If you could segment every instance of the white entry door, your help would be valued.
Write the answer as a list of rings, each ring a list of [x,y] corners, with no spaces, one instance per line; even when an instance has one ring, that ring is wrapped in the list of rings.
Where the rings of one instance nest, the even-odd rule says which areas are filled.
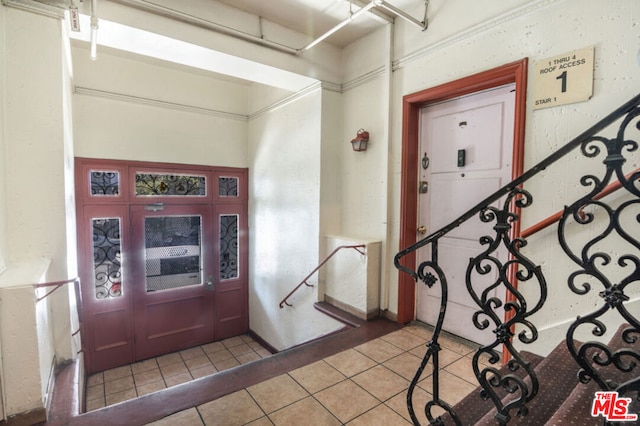
[[[447,225],[511,180],[515,94],[515,85],[509,85],[425,107],[421,114],[419,173],[420,186],[419,201],[419,233],[430,234]],[[480,237],[486,235],[495,237],[494,223],[484,223],[477,217],[469,220],[440,239],[438,245],[438,263],[447,276],[448,290],[448,303],[443,330],[481,344],[493,343],[495,337],[491,327],[480,332],[473,324],[473,313],[480,310],[468,293],[465,281],[470,258],[477,256],[487,248],[479,243]],[[423,284],[418,285],[416,315],[418,320],[435,325],[440,309],[441,289],[439,283],[430,288]],[[473,288],[485,288],[494,283],[499,274],[494,266],[492,271],[485,275],[473,273]],[[418,253],[418,263],[430,258],[431,250],[427,246]],[[492,291],[492,296],[504,299],[504,287]],[[498,255],[502,262],[506,261],[507,251],[503,250]]]

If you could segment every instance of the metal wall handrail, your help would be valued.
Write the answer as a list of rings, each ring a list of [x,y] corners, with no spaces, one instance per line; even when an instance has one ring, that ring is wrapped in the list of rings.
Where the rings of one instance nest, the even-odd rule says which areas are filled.
[[[32,284],[34,288],[38,288],[55,287],[49,291],[43,296],[36,299],[36,302],[39,302],[43,300],[65,284],[71,284],[69,283],[79,284],[80,280],[79,277],[75,277],[75,278],[64,280],[48,282],[36,284]]]
[[[521,238],[526,238],[552,225],[560,220],[565,210],[562,210],[529,227],[520,233]],[[594,200],[598,200],[622,188],[622,185],[620,181],[615,181],[603,189],[600,193],[593,197]],[[632,172],[624,176],[627,181],[634,175],[640,173],[640,168],[637,168]]]
[[[307,280],[316,272],[331,258],[339,251],[342,249],[353,249],[359,252],[360,254],[365,255],[365,252],[359,250],[365,248],[364,244],[359,245],[345,245],[339,246],[335,249],[314,269],[278,304],[281,309],[285,306],[283,305],[292,306],[291,304],[287,302],[287,299],[294,293],[303,285],[305,285],[309,287],[313,287],[313,285],[307,283]]]

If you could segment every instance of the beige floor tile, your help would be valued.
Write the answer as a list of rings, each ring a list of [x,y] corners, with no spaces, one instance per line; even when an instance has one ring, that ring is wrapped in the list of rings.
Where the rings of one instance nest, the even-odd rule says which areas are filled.
[[[269,414],[285,406],[302,399],[309,395],[305,390],[288,375],[284,374],[247,388],[247,390],[259,405],[265,413]]]
[[[159,368],[154,368],[156,369],[145,371],[140,373],[134,374],[134,381],[136,386],[141,386],[153,382],[158,381],[164,379]]]
[[[383,363],[383,365],[408,380],[411,381],[416,373],[420,365],[422,360],[411,353],[406,352]],[[433,370],[431,362],[429,362],[423,371],[422,378],[428,377]]]
[[[327,363],[321,360],[312,364],[305,366],[289,372],[289,375],[292,377],[310,393],[313,394],[319,391],[346,379],[346,377]]]
[[[106,396],[121,392],[135,387],[132,375],[122,378],[111,381],[105,382],[105,394]]]
[[[222,343],[218,341],[219,342],[215,342],[203,345],[201,347],[206,354],[214,353],[223,349],[225,349],[225,347]]]
[[[212,363],[216,363],[225,360],[232,358],[233,358],[233,354],[226,349],[222,349],[215,352],[209,353],[207,354]]]
[[[478,383],[474,373],[471,358],[464,357],[446,367],[445,366],[445,370],[463,379],[472,384],[476,384]]]
[[[474,385],[446,371],[440,371],[439,382],[440,394],[440,398],[452,406],[454,405],[476,388]],[[419,383],[419,387],[423,388],[427,392],[432,393],[433,383],[432,385],[432,380],[425,380]]]
[[[131,367],[128,365],[119,367],[105,371],[104,374],[104,381],[107,382],[115,380],[132,375]]]
[[[315,399],[311,396],[301,400],[270,414],[269,417],[275,426],[281,426],[298,425],[313,426],[322,426],[341,425],[340,421],[334,416]]]
[[[171,376],[165,378],[165,382],[168,388],[169,387],[170,387],[185,383],[190,381],[193,379],[189,372],[185,372],[187,373],[183,373],[176,375]]]
[[[250,342],[246,342],[245,340],[245,344],[246,343],[254,350],[262,349],[263,347],[260,343],[255,341]]]
[[[197,408],[206,426],[217,426],[222,425],[229,426],[242,425],[258,419],[265,416],[265,414],[251,397],[246,390],[242,390],[218,399],[208,402],[197,407]]]
[[[249,345],[243,342],[239,344],[228,348],[229,351],[236,357],[248,353],[253,352]]]
[[[237,361],[241,364],[245,364],[254,361],[261,359],[261,358],[256,352],[252,351],[251,352],[241,355],[240,355],[236,357]]]
[[[440,346],[461,354],[466,355],[474,351],[473,347],[471,347],[466,343],[454,338],[447,335],[441,335],[438,339]]]
[[[414,390],[412,397],[413,407],[414,412],[421,425],[428,425],[429,423],[424,413],[424,408],[426,403],[431,400],[432,396],[422,388],[416,387]],[[384,404],[400,415],[407,421],[411,422],[411,418],[407,406],[407,389],[384,403]]]
[[[345,423],[364,413],[379,404],[379,401],[356,384],[350,380],[346,380],[315,394],[314,397],[326,408],[343,423]]]
[[[205,355],[205,353],[202,348],[198,347],[195,347],[188,349],[180,351],[180,354],[183,360],[187,360]]]
[[[403,350],[392,344],[385,341],[380,338],[378,338],[356,347],[355,349],[370,358],[379,363],[384,362],[402,353]]]
[[[105,397],[93,400],[87,400],[85,407],[86,412],[94,410],[101,408],[103,408],[106,406]]]
[[[442,347],[438,353],[439,361],[439,367],[443,368],[462,358],[464,355]],[[426,347],[418,347],[408,352],[422,359],[426,353]],[[433,363],[433,361],[431,360],[428,362]]]
[[[353,349],[344,351],[325,359],[326,362],[347,377],[350,377],[375,366],[376,362]]]
[[[132,388],[123,391],[112,394],[106,395],[106,405],[112,405],[121,402],[129,400],[137,397],[136,389]]]
[[[265,358],[270,356],[273,355],[270,351],[264,348],[259,349],[255,349],[254,347],[255,352],[262,358]]]
[[[151,393],[164,389],[167,387],[164,380],[157,381],[138,386],[136,388],[139,397]]]
[[[105,395],[105,389],[103,384],[97,384],[99,385],[90,386],[86,388],[86,391],[85,396],[87,401],[91,400],[100,399],[100,398],[104,399]]]
[[[409,425],[411,424],[394,411],[384,404],[381,404],[346,424],[349,426],[394,426]]]
[[[231,359],[226,359],[222,361],[214,363],[214,367],[219,371],[223,371],[240,365],[238,361],[234,358],[229,358]]]
[[[433,335],[433,329],[422,325],[412,324],[401,329],[405,331],[409,332],[417,336],[422,338],[426,341],[431,340]]]
[[[273,426],[273,422],[267,417],[265,416],[246,424],[246,426]]]
[[[95,386],[95,385],[104,383],[104,377],[102,372],[90,375],[87,380],[87,387],[91,386]]]
[[[190,372],[193,378],[196,379],[215,374],[218,370],[211,364],[196,369],[190,370]]]
[[[185,363],[188,369],[191,370],[207,366],[208,365],[212,365],[212,364],[208,357],[203,353],[202,355],[192,358],[185,360]]]
[[[179,363],[175,363],[159,367],[164,378],[166,379],[169,377],[181,374],[188,373],[188,370],[184,362],[180,361]]]
[[[417,347],[422,346],[424,347],[427,342],[427,340],[416,335],[403,330],[399,330],[388,334],[381,337],[381,339],[386,341],[404,350],[405,351],[409,351]]]
[[[196,408],[191,408],[166,417],[153,423],[149,423],[149,425],[156,426],[200,426],[204,424]]]
[[[353,377],[352,380],[364,389],[381,401],[385,401],[407,388],[409,384],[408,380],[388,369],[381,364]]]
[[[157,358],[156,359],[159,366],[160,367],[166,366],[172,364],[183,362],[182,358],[178,352],[174,352],[176,353],[172,353],[161,356]]]
[[[236,336],[226,339],[222,340],[222,344],[228,349],[230,348],[244,343],[241,336]]]
[[[151,358],[153,359],[150,359],[138,362],[131,365],[131,368],[134,375],[147,371],[151,370],[156,369],[159,367],[157,362],[155,358]]]

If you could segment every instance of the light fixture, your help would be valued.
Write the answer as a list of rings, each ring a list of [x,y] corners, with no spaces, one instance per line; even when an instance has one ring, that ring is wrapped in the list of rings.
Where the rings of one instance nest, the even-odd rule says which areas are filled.
[[[359,152],[366,151],[369,140],[369,133],[363,129],[359,129],[355,138],[350,141],[352,145],[353,151]]]

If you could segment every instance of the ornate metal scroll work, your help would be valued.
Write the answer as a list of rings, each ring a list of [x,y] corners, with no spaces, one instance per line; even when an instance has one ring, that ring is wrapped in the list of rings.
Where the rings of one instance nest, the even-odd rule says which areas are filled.
[[[517,323],[525,329],[517,336],[522,343],[531,343],[537,339],[537,328],[527,319],[542,308],[547,296],[547,285],[540,268],[520,253],[520,249],[526,245],[526,240],[510,238],[512,223],[518,220],[518,215],[509,209],[525,208],[531,205],[533,197],[526,191],[516,187],[507,196],[502,209],[490,206],[480,211],[480,219],[486,223],[494,222],[495,237],[486,236],[480,237],[480,243],[486,247],[485,251],[478,256],[470,259],[466,274],[467,290],[480,309],[473,314],[473,324],[480,330],[492,329],[496,339],[490,344],[479,349],[473,357],[473,366],[474,372],[482,388],[481,396],[485,399],[491,398],[497,410],[495,417],[499,424],[505,424],[511,419],[511,410],[517,410],[517,415],[522,416],[528,413],[526,404],[534,398],[538,391],[538,380],[531,366],[514,347],[512,342],[513,330]],[[491,363],[496,363],[500,358],[497,348],[502,344],[511,356],[509,363],[509,373],[504,375],[492,367],[481,368],[480,358],[483,354],[488,356]],[[535,285],[538,297],[538,301],[527,301],[517,287],[517,281],[530,289]],[[504,262],[504,256],[498,256],[498,250],[501,246],[507,249],[509,259]],[[492,294],[506,294],[506,302]],[[528,377],[530,384],[526,383],[521,373]],[[495,273],[495,279],[486,279]]]
[[[97,299],[104,299],[112,297],[117,297],[122,295],[121,257],[120,238],[120,219],[116,218],[108,218],[104,219],[93,219],[93,246],[94,268],[95,295]]]
[[[446,277],[436,262],[426,261],[421,263],[418,269],[417,276],[420,280],[430,288],[438,282],[440,283],[442,293],[439,316],[434,329],[432,338],[426,345],[427,349],[419,367],[410,384],[407,395],[407,404],[411,419],[414,425],[420,425],[414,410],[412,397],[415,388],[420,379],[424,370],[430,359],[433,359],[433,370],[432,379],[433,399],[426,403],[424,409],[425,414],[430,423],[434,425],[442,425],[444,424],[440,416],[435,416],[433,410],[438,407],[448,413],[456,424],[460,426],[461,422],[458,416],[450,405],[441,399],[439,393],[439,360],[438,353],[440,349],[438,342],[445,316],[448,297],[448,289]],[[435,274],[428,272],[428,269],[434,270]]]
[[[604,158],[605,170],[603,176],[585,175],[579,180],[582,186],[591,187],[589,193],[566,208],[558,225],[558,237],[562,249],[578,267],[568,278],[568,285],[572,292],[586,298],[598,307],[586,315],[577,317],[568,330],[566,340],[569,351],[580,367],[579,380],[585,384],[592,380],[604,391],[617,391],[621,397],[640,397],[640,345],[637,340],[640,333],[640,320],[637,313],[630,310],[630,296],[637,295],[640,288],[640,227],[640,173],[636,172],[626,176],[622,168],[627,160],[625,156],[638,150],[638,141],[627,139],[627,135],[640,129],[640,108],[636,107],[624,116],[615,138],[594,136],[583,142],[580,148],[584,157],[596,159]],[[611,345],[599,340],[609,330],[606,324],[627,324]],[[577,347],[574,337],[582,325],[590,329],[594,339]],[[598,200],[597,195],[610,183],[617,180],[623,189],[612,196]],[[588,229],[588,237],[585,242],[567,237]]]

